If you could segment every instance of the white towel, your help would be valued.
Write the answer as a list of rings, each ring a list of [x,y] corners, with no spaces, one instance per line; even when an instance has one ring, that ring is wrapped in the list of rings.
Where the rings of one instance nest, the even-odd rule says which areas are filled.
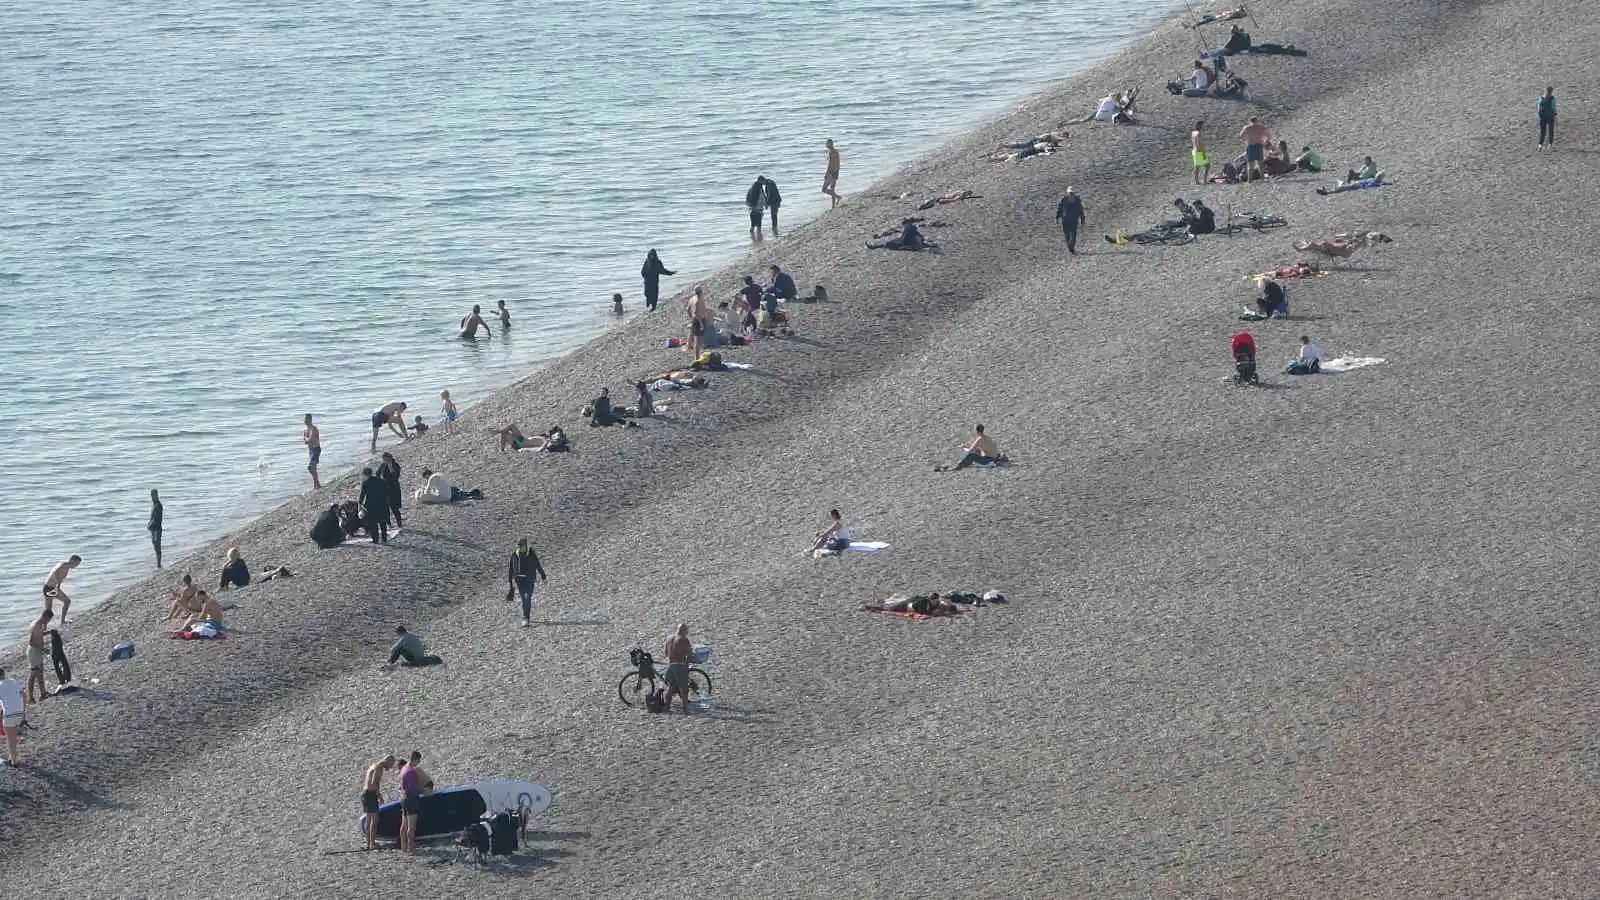
[[[1344,372],[1363,367],[1379,365],[1385,362],[1384,358],[1342,356],[1335,359],[1321,361],[1321,371],[1335,373]]]
[[[746,370],[753,369],[753,364],[734,362],[725,362],[724,365],[729,368],[733,369]]]

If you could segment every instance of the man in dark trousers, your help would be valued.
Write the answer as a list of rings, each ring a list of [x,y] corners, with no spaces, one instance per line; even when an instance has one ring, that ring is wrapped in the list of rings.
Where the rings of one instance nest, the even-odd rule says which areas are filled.
[[[511,585],[506,599],[509,600],[513,591],[520,596],[523,621],[521,627],[529,627],[536,579],[547,581],[547,577],[536,554],[532,549],[528,540],[523,537],[510,557],[508,576]]]
[[[1539,100],[1537,107],[1539,127],[1539,150],[1546,149],[1546,140],[1552,150],[1554,146],[1555,125],[1557,114],[1557,106],[1552,85]]]
[[[389,487],[385,480],[375,475],[372,468],[363,468],[363,479],[357,501],[362,511],[363,522],[373,543],[387,543],[390,512]]]
[[[1086,219],[1081,199],[1075,192],[1073,188],[1069,186],[1060,202],[1055,216],[1061,224],[1069,253],[1076,256],[1076,245],[1079,227]]]
[[[778,187],[774,181],[766,178],[764,187],[766,204],[770,215],[772,231],[775,237],[778,233],[778,214],[782,199]]]
[[[152,489],[150,493],[151,509],[147,525],[155,555],[158,569],[162,567],[163,505],[160,500],[156,489]]]

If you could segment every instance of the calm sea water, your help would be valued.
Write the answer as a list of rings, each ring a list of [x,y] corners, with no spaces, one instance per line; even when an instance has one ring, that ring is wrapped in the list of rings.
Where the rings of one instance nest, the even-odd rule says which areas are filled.
[[[333,4],[200,0],[153,4],[87,0],[12,4],[0,33],[0,330],[0,430],[7,446],[0,481],[0,635],[17,635],[37,608],[39,586],[51,565],[75,551],[87,561],[68,583],[80,610],[154,566],[144,527],[150,487],[164,495],[168,560],[308,487],[298,419],[313,411],[323,426],[325,474],[335,475],[366,455],[369,410],[400,397],[431,421],[445,386],[462,405],[608,328],[610,292],[623,290],[636,311],[642,250],[653,245],[682,276],[664,283],[664,295],[746,246],[742,193],[758,172],[779,181],[791,225],[818,213],[823,137],[834,137],[845,156],[841,188],[850,193],[1059,76],[1104,56],[1178,7],[1174,0],[899,0],[512,2],[505,0],[356,0]],[[511,339],[469,344],[454,339],[455,321],[473,304],[507,300],[515,325]]]

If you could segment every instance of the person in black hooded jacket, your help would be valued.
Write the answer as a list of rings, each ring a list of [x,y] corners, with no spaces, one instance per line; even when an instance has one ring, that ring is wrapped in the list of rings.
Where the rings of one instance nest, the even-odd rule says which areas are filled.
[[[328,549],[340,545],[344,538],[344,533],[340,523],[340,504],[333,504],[319,516],[310,532],[311,539],[322,549]]]
[[[646,304],[649,310],[655,310],[659,297],[659,280],[662,275],[670,276],[676,274],[671,270],[667,269],[659,258],[656,250],[653,248],[648,251],[646,259],[641,270],[641,274],[644,284],[644,292]]]
[[[389,488],[383,479],[373,473],[371,467],[363,469],[363,478],[358,499],[363,515],[364,524],[373,543],[388,543],[388,526],[390,515]]]
[[[778,213],[782,200],[778,187],[772,179],[765,179],[764,187],[765,199],[771,221],[771,225],[774,236],[778,235]]]
[[[403,493],[400,481],[400,466],[392,455],[386,452],[382,456],[382,461],[377,473],[388,488],[388,499],[390,508],[397,530],[403,527],[401,510]]]

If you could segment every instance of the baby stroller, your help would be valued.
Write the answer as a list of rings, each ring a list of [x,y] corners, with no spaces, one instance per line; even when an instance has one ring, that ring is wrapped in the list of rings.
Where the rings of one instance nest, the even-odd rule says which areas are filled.
[[[1239,384],[1259,384],[1256,360],[1256,350],[1253,339],[1248,332],[1240,332],[1231,339],[1231,349],[1235,366],[1234,383]]]

